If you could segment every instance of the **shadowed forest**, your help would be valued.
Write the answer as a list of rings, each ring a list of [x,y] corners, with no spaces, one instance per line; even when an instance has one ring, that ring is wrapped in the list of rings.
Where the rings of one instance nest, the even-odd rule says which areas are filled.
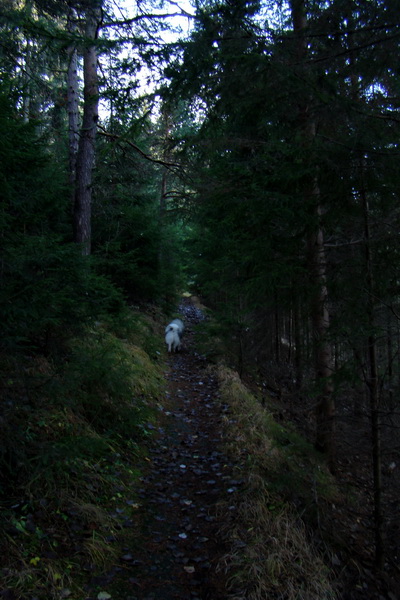
[[[287,0],[0,0],[0,551],[0,597],[4,600],[365,600],[400,599],[399,543],[400,237],[399,181],[400,87],[398,58],[400,51],[400,0]],[[180,318],[185,326],[178,352],[168,352],[164,337],[167,323]]]

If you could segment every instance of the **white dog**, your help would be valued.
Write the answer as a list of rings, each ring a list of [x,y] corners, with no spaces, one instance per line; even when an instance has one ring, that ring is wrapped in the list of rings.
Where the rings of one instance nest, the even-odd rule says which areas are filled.
[[[178,319],[175,319],[166,327],[165,332],[167,333],[170,327],[176,325],[178,329],[177,330],[180,337],[183,335],[184,329],[184,324],[181,319],[177,318]]]
[[[168,347],[168,352],[175,352],[181,348],[181,342],[180,338],[184,330],[184,326],[183,322],[179,319],[174,319],[170,324],[166,326],[165,333],[166,333],[165,337],[165,341]]]

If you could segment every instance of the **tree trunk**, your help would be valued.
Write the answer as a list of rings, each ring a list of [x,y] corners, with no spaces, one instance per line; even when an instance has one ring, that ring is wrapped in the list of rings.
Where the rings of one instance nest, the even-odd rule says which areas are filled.
[[[22,109],[23,119],[25,123],[29,122],[31,114],[32,86],[32,41],[27,38],[24,52],[25,62],[23,72],[23,86]],[[32,0],[27,0],[25,8],[27,14],[31,19],[32,11]]]
[[[393,366],[394,356],[393,347],[394,349],[393,340],[393,329],[389,312],[387,315],[387,373],[388,399],[388,403],[390,410],[394,410],[395,406],[393,400],[394,402],[393,385]]]
[[[171,109],[168,104],[164,104],[162,108],[161,119],[160,123],[162,130],[162,148],[161,157],[164,162],[168,163],[171,157],[170,138],[173,123]],[[159,208],[161,219],[163,218],[166,208],[166,203],[168,188],[168,178],[169,172],[165,165],[162,169],[160,203]]]
[[[166,302],[170,302],[171,285],[167,282],[170,276],[172,259],[169,245],[166,241],[166,236],[162,235],[159,242],[158,253],[158,264],[160,281],[161,287],[164,291],[164,297]],[[170,138],[172,126],[172,116],[168,104],[164,104],[162,108],[161,119],[160,123],[162,140],[161,157],[162,161],[169,162],[170,158]],[[159,222],[161,231],[164,232],[166,224],[167,200],[169,181],[169,172],[166,166],[162,166],[160,191],[159,210]]]
[[[72,191],[74,187],[76,175],[76,164],[79,141],[79,109],[78,111],[79,97],[78,70],[78,55],[76,45],[72,45],[67,49],[68,59],[67,90],[68,131],[69,141],[69,179]],[[68,22],[67,26],[68,32],[73,33],[77,29],[74,21],[76,17],[75,12],[71,7],[68,16]]]
[[[302,354],[302,339],[300,315],[300,300],[295,297],[294,300],[294,332],[295,354],[295,367],[296,387],[299,391],[302,386],[303,373],[302,372],[303,367]]]
[[[305,201],[313,207],[310,217],[315,225],[308,238],[309,264],[309,270],[313,292],[311,315],[316,376],[316,383],[319,390],[319,396],[316,409],[316,448],[327,454],[331,467],[334,459],[334,420],[335,408],[333,396],[332,373],[333,375],[332,350],[328,339],[329,325],[328,294],[327,288],[326,265],[323,231],[321,225],[321,218],[322,214],[320,192],[318,182],[318,165],[309,163],[311,175],[305,177],[303,181],[303,190]],[[307,57],[307,45],[306,38],[307,20],[304,0],[291,0],[291,7],[293,27],[296,38],[296,58],[302,81],[306,79],[305,61]],[[311,100],[305,91],[299,101],[299,122],[302,132],[302,138],[304,156],[309,160],[312,155],[312,149],[316,133],[316,127],[314,118],[310,111]]]
[[[275,292],[275,304],[274,319],[275,341],[275,359],[278,364],[281,359],[281,335],[279,323],[278,299],[278,296]]]
[[[329,330],[330,320],[328,305],[328,294],[326,280],[326,265],[323,232],[320,226],[317,231],[311,235],[308,241],[309,253],[309,267],[312,284],[314,288],[311,316],[313,333],[316,380],[319,391],[319,395],[316,410],[316,440],[315,445],[318,450],[327,454],[332,466],[334,458],[334,428],[335,406],[333,396],[332,376],[333,372],[333,361],[331,344],[327,338]],[[315,183],[314,192],[316,199],[315,211],[320,218],[319,193],[317,183]]]
[[[375,549],[375,563],[378,568],[382,568],[384,559],[384,548],[382,530],[383,524],[382,501],[382,475],[381,452],[381,430],[379,404],[379,387],[377,361],[377,341],[374,333],[375,321],[374,311],[375,307],[374,282],[372,267],[372,256],[370,242],[369,206],[366,192],[363,187],[361,193],[364,216],[366,277],[367,291],[367,312],[369,332],[368,341],[368,355],[369,369],[367,382],[368,388],[370,407],[372,449],[373,477],[374,517]]]
[[[79,142],[76,164],[74,219],[74,240],[82,246],[82,255],[89,255],[91,251],[91,208],[92,186],[92,174],[95,158],[95,143],[98,115],[98,88],[97,65],[97,52],[95,42],[101,18],[100,2],[96,7],[88,8],[86,14],[86,21],[85,34],[87,45],[84,52],[84,102],[83,119]]]

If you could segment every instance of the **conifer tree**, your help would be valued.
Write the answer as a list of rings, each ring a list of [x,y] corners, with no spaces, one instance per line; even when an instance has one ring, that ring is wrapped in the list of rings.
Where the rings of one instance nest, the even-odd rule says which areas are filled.
[[[357,339],[363,318],[350,310],[359,300],[358,288],[351,289],[352,298],[344,299],[339,271],[346,286],[349,282],[348,276],[362,261],[361,246],[355,243],[363,237],[362,211],[357,200],[357,158],[360,146],[371,185],[388,199],[385,187],[393,179],[392,162],[389,151],[394,127],[386,92],[393,68],[388,58],[389,75],[382,76],[383,49],[397,44],[392,35],[395,27],[391,3],[378,3],[385,11],[375,11],[370,3],[356,8],[350,3],[308,5],[307,22],[302,15],[305,3],[293,2],[292,6],[297,25],[295,39],[290,22],[283,20],[283,28],[274,27],[271,14],[269,30],[262,22],[259,3],[214,2],[201,5],[191,42],[184,47],[183,68],[179,63],[171,89],[173,94],[187,92],[202,118],[195,137],[188,141],[187,155],[194,165],[193,183],[198,191],[199,255],[200,282],[218,304],[231,299],[233,316],[241,310],[247,316],[271,312],[276,301],[285,306],[287,317],[271,320],[271,326],[277,331],[280,322],[289,322],[289,315],[296,313],[296,353],[307,339],[310,317],[314,324],[315,360],[318,387],[326,399],[319,423],[317,446],[329,452],[333,445],[333,340],[345,330]],[[378,164],[387,181],[383,188],[375,176]],[[335,359],[340,368],[353,356],[351,352]],[[354,97],[355,86],[362,92]]]

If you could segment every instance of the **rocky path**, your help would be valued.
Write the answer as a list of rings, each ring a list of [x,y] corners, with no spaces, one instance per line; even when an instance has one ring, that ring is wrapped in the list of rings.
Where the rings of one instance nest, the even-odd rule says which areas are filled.
[[[234,469],[222,452],[221,420],[227,409],[219,402],[217,384],[207,371],[206,361],[195,352],[193,344],[193,328],[203,315],[189,303],[179,308],[185,316],[186,329],[182,351],[170,356],[167,374],[167,391],[161,426],[150,449],[148,471],[142,479],[139,502],[138,517],[141,529],[137,548],[126,548],[124,571],[129,571],[130,592],[126,600],[220,600],[228,598],[224,573],[220,566],[220,561],[226,550],[219,532],[223,515],[218,514],[218,502],[229,499],[228,511],[234,511],[234,499],[242,483],[233,477]]]

